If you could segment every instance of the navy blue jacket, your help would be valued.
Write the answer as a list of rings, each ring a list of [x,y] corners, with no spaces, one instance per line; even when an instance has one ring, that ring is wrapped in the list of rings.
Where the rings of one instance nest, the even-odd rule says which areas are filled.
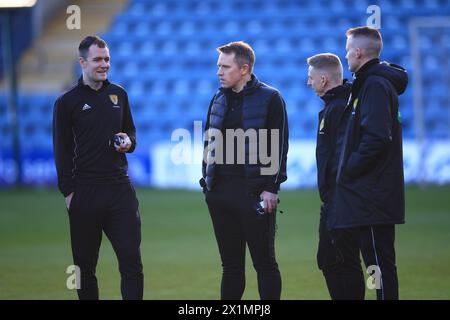
[[[318,187],[321,200],[327,207],[332,198],[334,191],[338,164],[339,156],[347,122],[344,111],[349,99],[352,85],[345,81],[344,84],[329,90],[321,97],[324,101],[325,105],[323,109],[319,112],[319,125],[317,134],[316,155],[317,173]]]
[[[399,66],[373,59],[365,64],[357,73],[352,88],[351,100],[345,110],[350,114],[339,161],[333,207],[333,215],[327,220],[329,229],[361,226],[404,223],[405,209],[401,121],[399,110],[398,96],[404,92],[407,86],[408,80],[407,72]]]
[[[271,175],[261,175],[261,168],[271,166],[262,164],[258,158],[258,163],[252,163],[248,160],[255,154],[249,154],[254,150],[249,144],[249,139],[245,139],[245,158],[244,173],[248,188],[251,193],[259,193],[265,190],[274,193],[278,192],[280,184],[287,180],[286,168],[288,145],[288,123],[285,103],[279,91],[259,81],[254,74],[243,90],[242,115],[242,128],[245,132],[249,129],[254,129],[257,131],[260,129],[279,129],[279,148],[278,153],[279,164],[275,174]],[[224,121],[229,105],[227,98],[227,89],[221,88],[214,96],[209,106],[205,131],[206,132],[211,129],[216,129],[220,131],[224,129]],[[199,184],[205,189],[211,190],[214,186],[216,171],[216,164],[212,163],[208,164],[203,160],[202,173],[202,177]],[[268,142],[267,150],[271,150],[270,132],[267,132]],[[210,151],[212,156],[215,156],[215,148]],[[205,141],[205,148],[212,142],[210,141]]]

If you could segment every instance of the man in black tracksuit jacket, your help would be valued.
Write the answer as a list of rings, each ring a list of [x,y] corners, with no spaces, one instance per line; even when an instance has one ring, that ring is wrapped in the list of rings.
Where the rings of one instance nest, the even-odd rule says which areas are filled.
[[[405,212],[401,120],[399,114],[398,95],[403,93],[406,88],[408,80],[406,71],[398,66],[380,62],[378,58],[382,47],[381,35],[378,30],[368,27],[361,27],[348,30],[346,50],[349,69],[355,74],[350,101],[345,110],[349,118],[343,142],[337,170],[336,188],[327,222],[332,234],[333,242],[338,252],[339,263],[334,268],[335,275],[333,292],[336,298],[345,299],[363,299],[365,294],[365,283],[359,257],[361,251],[367,270],[372,276],[371,288],[377,288],[377,299],[398,299],[398,283],[395,259],[395,225],[404,223]]]
[[[317,256],[317,261],[319,269],[321,269],[325,278],[331,297],[335,298],[333,288],[333,267],[337,261],[337,252],[331,237],[330,231],[327,227],[328,216],[331,206],[336,184],[336,177],[339,157],[348,117],[348,114],[344,112],[351,92],[351,85],[345,80],[343,80],[343,72],[342,63],[337,55],[329,53],[321,53],[308,58],[307,62],[309,66],[308,73],[308,84],[324,102],[325,106],[319,113],[319,122],[317,134],[316,155],[318,188],[320,197],[322,204],[320,209],[319,242]]]
[[[80,268],[77,290],[80,299],[99,299],[99,294],[95,272],[103,230],[109,239],[118,258],[121,277],[121,290],[123,299],[143,299],[143,277],[140,250],[141,233],[137,198],[127,172],[128,165],[125,153],[134,151],[136,144],[135,128],[129,106],[127,94],[123,88],[109,82],[106,77],[109,66],[109,51],[105,42],[98,37],[88,36],[80,43],[79,50],[83,74],[77,85],[59,97],[54,105],[53,128],[53,138],[55,162],[58,176],[58,187],[66,199],[66,204],[69,215],[71,241],[74,264]],[[120,136],[120,141],[115,141],[115,135]]]
[[[281,183],[286,180],[286,165],[288,146],[288,133],[287,118],[284,101],[277,90],[259,81],[252,73],[254,53],[251,47],[243,42],[234,42],[219,48],[218,75],[222,86],[214,96],[209,107],[205,136],[208,158],[203,161],[203,176],[200,181],[204,191],[221,257],[223,270],[221,289],[221,299],[241,300],[245,287],[245,265],[246,245],[248,245],[257,275],[260,299],[280,300],[281,290],[281,278],[275,256],[275,233],[277,194]],[[250,138],[239,140],[226,133],[255,132],[257,136],[266,129],[269,140],[265,141],[259,136],[257,143]],[[268,164],[259,157],[255,163],[250,160],[255,154],[256,143],[258,151],[265,153],[262,149],[268,150],[272,161]],[[223,161],[209,161],[211,157],[219,157],[219,149],[223,149]],[[225,138],[219,147],[219,135],[215,135],[214,145],[212,135],[207,139],[208,134],[215,132]],[[268,172],[263,172],[268,166],[273,168]],[[279,134],[272,137],[273,131]]]

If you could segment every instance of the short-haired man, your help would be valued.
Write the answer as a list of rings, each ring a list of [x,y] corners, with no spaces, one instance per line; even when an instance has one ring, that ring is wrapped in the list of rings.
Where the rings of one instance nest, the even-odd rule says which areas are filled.
[[[333,241],[340,255],[341,262],[337,268],[342,279],[336,281],[333,291],[336,298],[349,299],[365,299],[365,284],[359,256],[361,251],[366,267],[373,277],[378,299],[398,299],[398,283],[394,245],[395,233],[395,225],[404,223],[405,211],[401,120],[400,122],[398,95],[402,94],[407,86],[408,79],[406,71],[398,66],[380,62],[379,58],[382,47],[382,39],[379,31],[369,27],[360,27],[347,30],[346,56],[350,71],[355,74],[350,100],[346,110],[349,116],[338,165],[336,189],[333,202],[332,214],[328,217],[329,228],[333,230]]]
[[[327,219],[331,206],[336,183],[337,166],[343,138],[347,122],[348,116],[344,111],[347,104],[351,89],[351,85],[347,82],[343,80],[343,69],[341,61],[337,55],[330,53],[321,53],[308,58],[307,62],[309,66],[308,73],[308,83],[314,91],[324,102],[324,107],[319,113],[319,122],[317,135],[316,154],[317,173],[319,193],[322,203],[320,210],[319,241],[317,256],[318,267],[322,270],[331,296],[333,297],[334,283],[337,277],[335,267],[337,263],[336,258],[338,255],[332,241],[327,225]]]
[[[53,119],[53,139],[55,160],[58,177],[58,186],[65,198],[70,222],[70,232],[74,264],[80,268],[80,287],[77,292],[80,299],[99,299],[99,293],[95,272],[103,230],[109,239],[118,258],[121,277],[121,291],[123,299],[143,299],[143,276],[140,249],[141,236],[138,203],[135,192],[127,172],[127,161],[125,153],[133,152],[136,146],[136,135],[127,94],[123,88],[108,81],[106,76],[110,66],[109,50],[105,41],[96,36],[88,36],[82,40],[79,46],[79,60],[82,70],[82,75],[75,86],[59,97],[55,103]]]
[[[237,300],[242,298],[245,287],[245,265],[246,245],[248,245],[257,274],[260,299],[280,300],[281,290],[281,278],[275,256],[275,233],[277,194],[280,184],[286,180],[286,163],[288,147],[288,125],[284,101],[279,91],[259,81],[253,73],[255,58],[253,50],[246,42],[232,42],[217,49],[219,53],[217,74],[220,81],[221,87],[210,103],[207,119],[205,136],[208,158],[203,163],[203,178],[200,180],[212,220],[222,262],[223,271],[221,289],[221,298]],[[261,154],[270,154],[270,164],[260,157],[255,158],[257,151]],[[224,151],[221,158],[220,150]]]

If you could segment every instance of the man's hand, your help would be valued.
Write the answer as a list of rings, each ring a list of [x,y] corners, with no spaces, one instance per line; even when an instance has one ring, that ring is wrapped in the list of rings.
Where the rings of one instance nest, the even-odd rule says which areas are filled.
[[[271,213],[275,212],[276,208],[277,208],[278,198],[277,194],[272,193],[267,191],[263,191],[260,195],[260,199],[265,202],[264,203],[265,212],[267,213]]]
[[[132,144],[131,140],[130,139],[126,133],[120,132],[116,134],[116,135],[120,136],[123,140],[123,142],[119,145],[118,145],[114,143],[114,146],[117,152],[124,153],[128,151],[131,148]]]
[[[73,195],[74,195],[74,192],[73,192],[70,194],[66,197],[65,196],[65,201],[67,209],[69,210]]]

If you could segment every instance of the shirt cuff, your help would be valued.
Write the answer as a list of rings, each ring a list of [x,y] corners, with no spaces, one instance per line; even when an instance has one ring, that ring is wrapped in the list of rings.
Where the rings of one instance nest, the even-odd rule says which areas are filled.
[[[134,151],[136,147],[136,139],[133,137],[129,137],[131,142],[131,146],[129,150],[127,151],[126,152],[126,153],[130,153],[134,152]]]
[[[269,184],[265,186],[264,191],[266,191],[270,192],[274,194],[277,194],[279,190],[279,184],[275,184],[275,183],[273,184]]]

